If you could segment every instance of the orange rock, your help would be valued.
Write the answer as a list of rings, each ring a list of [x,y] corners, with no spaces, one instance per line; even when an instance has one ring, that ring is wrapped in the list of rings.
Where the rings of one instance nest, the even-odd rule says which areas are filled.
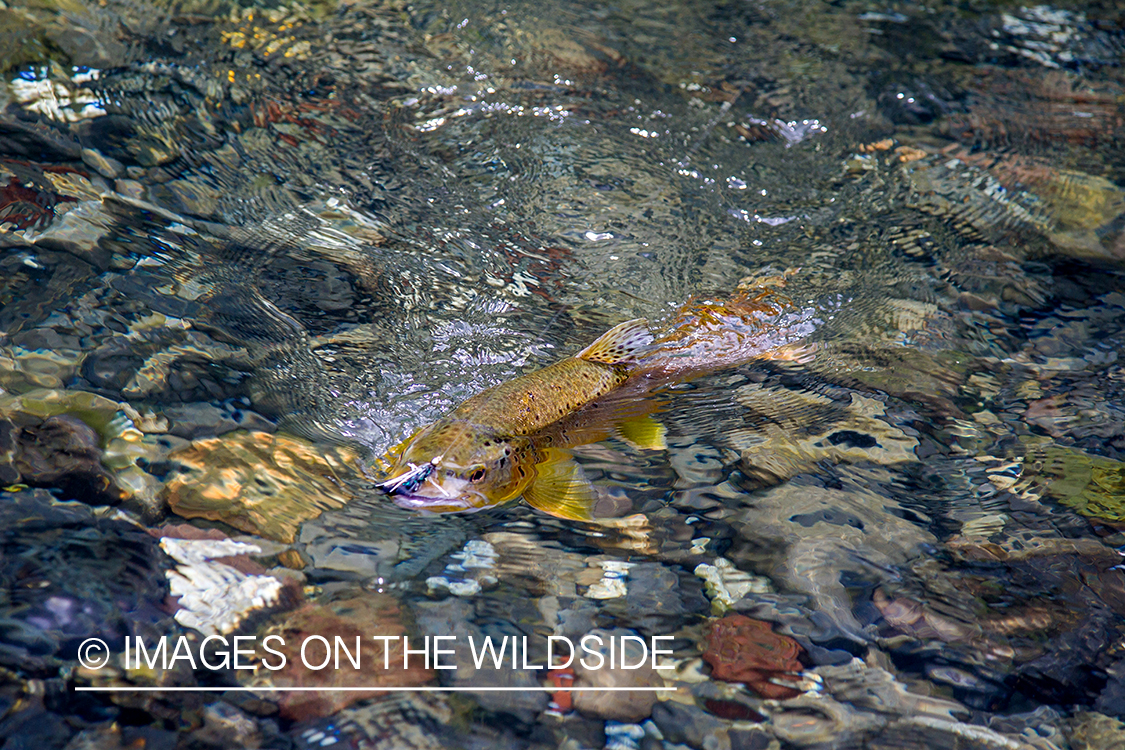
[[[872,153],[878,151],[885,151],[889,150],[893,147],[894,143],[893,139],[888,138],[866,144],[861,144],[857,149],[862,153]]]
[[[706,634],[707,647],[702,657],[712,666],[712,677],[719,680],[744,683],[764,698],[785,699],[794,697],[802,692],[799,688],[776,684],[774,680],[794,681],[803,667],[799,658],[803,653],[802,647],[791,638],[773,632],[769,623],[732,613],[710,624]]]
[[[926,151],[918,148],[907,146],[900,146],[893,151],[897,155],[900,162],[910,162],[920,160],[928,155]]]
[[[277,541],[292,542],[301,523],[317,516],[325,510],[340,508],[352,498],[343,477],[355,476],[356,455],[348,449],[319,447],[295,437],[240,431],[209,439],[194,441],[191,446],[170,454],[169,459],[177,464],[178,472],[165,486],[163,496],[173,511],[183,517],[221,521],[241,530]]]
[[[295,550],[289,549],[278,554],[278,561],[281,566],[295,570],[300,570],[304,568],[306,564],[300,553]]]
[[[574,682],[574,670],[568,669],[552,670],[548,672],[548,678],[556,688],[561,688],[551,696],[551,709],[563,714],[568,713],[573,710],[572,694],[569,690],[561,689],[571,687]]]

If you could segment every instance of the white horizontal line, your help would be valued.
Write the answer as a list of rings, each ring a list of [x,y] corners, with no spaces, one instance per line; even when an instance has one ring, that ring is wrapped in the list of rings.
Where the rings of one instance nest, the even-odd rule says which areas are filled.
[[[384,687],[380,686],[360,687],[188,687],[182,686],[160,687],[149,686],[109,687],[88,687],[76,686],[74,691],[103,692],[331,692],[368,691],[391,692],[401,691],[414,692],[594,692],[675,691],[677,687],[494,687]]]

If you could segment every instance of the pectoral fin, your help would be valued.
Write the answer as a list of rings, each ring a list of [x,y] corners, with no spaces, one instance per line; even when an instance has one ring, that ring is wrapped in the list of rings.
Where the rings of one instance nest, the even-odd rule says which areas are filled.
[[[530,506],[554,516],[575,521],[588,521],[592,519],[592,510],[597,499],[596,489],[567,452],[555,449],[547,449],[547,459],[536,465],[536,477],[522,495]]]
[[[654,341],[645,319],[636,319],[619,324],[612,328],[575,356],[586,361],[611,365],[622,364],[635,360]]]
[[[630,445],[639,450],[667,450],[667,444],[665,438],[666,430],[665,426],[652,417],[647,415],[621,423],[617,428],[619,436]]]

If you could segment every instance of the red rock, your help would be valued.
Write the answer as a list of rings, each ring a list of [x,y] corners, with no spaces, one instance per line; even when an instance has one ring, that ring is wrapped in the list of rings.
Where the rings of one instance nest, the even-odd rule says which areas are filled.
[[[763,698],[785,699],[794,697],[802,692],[799,688],[775,684],[771,680],[796,682],[796,675],[804,668],[799,658],[803,653],[801,646],[791,638],[773,632],[769,623],[733,613],[711,623],[706,632],[706,649],[702,657],[712,666],[712,677],[719,680],[744,683]]]
[[[703,706],[708,712],[717,717],[733,721],[744,721],[761,722],[765,721],[766,717],[744,704],[732,701],[713,699],[706,699]]]

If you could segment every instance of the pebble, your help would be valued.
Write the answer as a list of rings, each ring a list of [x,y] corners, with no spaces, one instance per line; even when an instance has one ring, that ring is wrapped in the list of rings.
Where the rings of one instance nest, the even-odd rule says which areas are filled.
[[[116,483],[101,461],[100,437],[92,428],[76,416],[62,414],[46,418],[41,423],[18,428],[0,417],[0,450],[11,456],[6,467],[0,463],[0,476],[10,483],[23,482],[30,485],[60,489],[66,497],[78,499],[96,505],[117,504],[128,496]]]
[[[626,724],[607,720],[605,727],[605,734],[606,738],[604,750],[640,750],[640,741],[646,734],[645,729],[638,724]]]
[[[262,746],[262,735],[257,721],[229,703],[215,702],[204,707],[202,714],[204,726],[192,733],[192,739],[196,742],[222,747],[241,748],[245,750],[255,750]]]
[[[751,593],[763,594],[772,592],[772,587],[768,579],[741,571],[725,558],[720,557],[715,559],[713,566],[702,562],[693,570],[694,574],[705,581],[705,592],[719,606],[720,614]]]
[[[720,748],[727,744],[723,742],[729,723],[717,718],[693,704],[687,704],[677,701],[669,700],[656,703],[651,712],[652,721],[659,729],[666,741],[696,748],[713,747]]]
[[[430,594],[440,590],[445,590],[456,596],[472,596],[481,592],[483,586],[494,586],[499,582],[493,573],[497,559],[496,551],[486,540],[469,540],[461,551],[449,555],[451,561],[444,570],[445,575],[429,577],[426,582]]]
[[[626,596],[627,591],[627,584],[628,572],[633,563],[615,560],[605,560],[600,563],[603,573],[601,579],[588,587],[586,593],[587,598],[603,600]]]
[[[216,212],[220,196],[215,189],[196,179],[179,179],[165,183],[164,188],[175,197],[175,209],[191,215],[207,217],[212,215]]]
[[[1116,718],[1092,711],[1077,711],[1068,723],[1067,731],[1071,750],[1102,750],[1125,747],[1125,723]]]
[[[344,709],[330,717],[302,723],[293,728],[291,734],[295,750],[415,750],[444,750],[450,747],[507,747],[502,736],[489,736],[488,731],[475,723],[455,729],[449,726],[453,718],[453,711],[443,695],[430,693],[399,693],[379,695],[362,705]]]
[[[238,429],[260,432],[274,432],[277,428],[271,421],[229,400],[219,404],[200,402],[167,406],[160,409],[160,415],[170,423],[166,431],[173,435],[190,440],[201,438],[219,436]]]
[[[795,747],[814,747],[829,743],[844,744],[883,726],[887,720],[877,714],[856,711],[851,707],[824,696],[808,696],[802,695],[787,701],[770,716],[770,729],[782,742]]]
[[[146,189],[142,183],[132,179],[117,179],[114,184],[115,191],[121,195],[137,200],[144,200],[146,197]]]
[[[124,170],[124,165],[115,159],[104,156],[99,150],[88,148],[83,148],[81,154],[82,161],[101,175],[108,179],[113,179],[119,176]]]

